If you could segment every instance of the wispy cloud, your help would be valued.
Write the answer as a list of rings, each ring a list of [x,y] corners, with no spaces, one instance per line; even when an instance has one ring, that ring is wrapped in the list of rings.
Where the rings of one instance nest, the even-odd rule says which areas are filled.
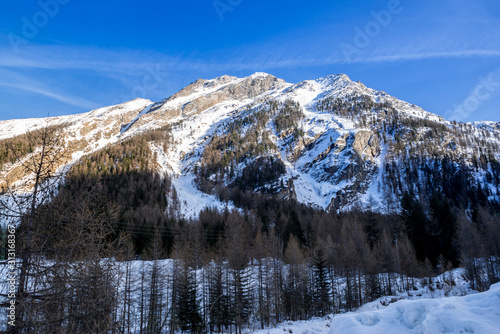
[[[214,51],[209,55],[201,57],[190,55],[170,55],[156,51],[114,50],[92,47],[32,46],[25,48],[21,54],[13,54],[0,49],[0,68],[19,69],[41,69],[59,71],[75,70],[90,71],[99,76],[104,76],[114,79],[128,81],[146,68],[159,65],[167,71],[197,71],[201,72],[249,70],[253,69],[268,70],[275,68],[296,68],[312,66],[337,65],[355,63],[396,62],[428,59],[474,57],[500,57],[500,49],[488,43],[471,44],[468,36],[460,36],[461,41],[452,40],[447,36],[426,36],[411,41],[397,40],[381,38],[373,47],[367,48],[352,59],[346,59],[339,47],[342,42],[349,41],[349,36],[335,36],[329,41],[324,35],[308,40],[308,48],[300,48],[302,41],[270,41],[253,45],[248,45],[229,50]]]
[[[81,98],[61,95],[47,90],[42,88],[36,87],[32,87],[24,85],[4,82],[0,82],[0,85],[3,86],[13,88],[24,91],[26,91],[41,95],[67,104],[73,106],[86,109],[91,109],[96,108],[99,104]]]
[[[295,57],[273,56],[275,57],[241,57],[234,59],[230,59],[225,63],[208,63],[203,66],[224,70],[243,70],[256,69],[267,70],[279,68],[301,68],[315,66],[338,65],[359,63],[357,64],[382,63],[390,63],[430,59],[438,59],[459,58],[472,57],[495,58],[500,57],[500,50],[462,50],[460,51],[435,51],[408,53],[393,53],[374,55],[361,56],[353,59],[347,59],[339,55],[310,57],[299,55]]]
[[[220,74],[241,74],[241,72],[264,71],[272,72],[278,69],[295,69],[334,65],[407,62],[429,59],[468,58],[500,58],[498,27],[490,22],[475,29],[468,25],[451,26],[450,22],[455,16],[420,26],[416,32],[412,24],[422,24],[421,20],[413,23],[415,15],[409,7],[388,25],[352,58],[344,56],[340,46],[343,42],[354,45],[355,31],[350,22],[312,28],[298,34],[285,34],[250,44],[234,46],[227,50],[213,50],[197,54],[172,54],[151,50],[111,49],[83,46],[37,45],[33,43],[23,48],[16,54],[0,48],[0,68],[24,75],[12,80],[8,77],[0,76],[0,85],[42,95],[84,109],[99,105],[82,97],[106,100],[102,94],[98,98],[90,89],[79,90],[73,86],[56,83],[50,86],[44,83],[40,73],[63,77],[74,83],[81,77],[91,78],[88,82],[96,81],[108,83],[113,95],[134,98],[137,92],[143,92],[144,82],[150,68],[161,68],[161,73],[166,73],[153,90],[148,90],[146,98],[162,98],[190,80],[205,76],[210,77]],[[367,11],[366,16],[367,23],[374,19]],[[355,23],[363,29],[366,22]],[[474,17],[485,17],[478,12]],[[82,98],[74,98],[80,94]],[[474,20],[471,24],[478,25]]]
[[[58,92],[45,84],[34,79],[8,70],[1,70],[0,73],[1,74],[0,85],[1,86],[17,90],[18,91],[23,91],[39,95],[73,106],[89,110],[97,107],[99,104],[80,97],[77,97],[70,94]]]
[[[500,57],[500,50],[464,50],[460,51],[434,51],[410,53],[391,54],[374,56],[361,57],[348,61],[341,58],[331,58],[310,60],[309,63],[314,63],[323,65],[334,64],[357,63],[397,62],[406,61],[430,59],[462,58],[467,57]]]
[[[30,45],[17,54],[8,53],[8,50],[0,50],[0,67],[11,68],[26,68],[56,70],[85,70],[103,73],[112,73],[122,75],[132,75],[138,66],[151,66],[160,62],[165,64],[174,66],[185,61],[178,57],[174,57],[152,51],[137,51],[128,49],[118,50],[109,50],[104,48],[88,47],[70,47],[35,45]]]

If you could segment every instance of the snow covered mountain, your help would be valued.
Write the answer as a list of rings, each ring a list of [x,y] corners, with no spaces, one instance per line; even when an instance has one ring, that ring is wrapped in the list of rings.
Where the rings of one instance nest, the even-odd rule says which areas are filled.
[[[90,153],[167,126],[171,132],[172,144],[167,147],[152,140],[148,144],[154,155],[156,169],[171,176],[179,198],[183,215],[193,217],[206,206],[233,206],[231,190],[256,191],[280,198],[289,198],[313,206],[333,211],[349,208],[358,203],[377,207],[381,211],[397,211],[400,197],[406,190],[418,196],[438,189],[465,207],[472,195],[496,202],[500,194],[500,123],[487,122],[469,123],[450,122],[419,107],[352,81],[344,73],[292,84],[265,73],[256,73],[246,78],[224,76],[211,80],[198,80],[167,99],[157,102],[139,99],[77,115],[40,119],[0,121],[0,139],[5,140],[47,126],[57,126],[63,131],[67,156],[60,167],[71,166]],[[0,170],[2,183],[23,184],[28,176],[20,174],[17,163],[7,160]]]

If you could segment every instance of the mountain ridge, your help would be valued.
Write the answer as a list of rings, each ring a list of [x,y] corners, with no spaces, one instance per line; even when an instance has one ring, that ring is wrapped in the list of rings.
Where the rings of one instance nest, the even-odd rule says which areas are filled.
[[[166,126],[171,127],[175,145],[166,151],[152,141],[149,148],[156,153],[158,170],[174,176],[173,182],[185,207],[183,214],[194,217],[205,206],[226,207],[231,201],[217,193],[220,187],[233,187],[256,161],[272,164],[275,158],[284,168],[280,175],[264,184],[259,181],[253,190],[299,201],[305,204],[333,211],[348,208],[357,202],[366,203],[375,198],[379,207],[386,207],[387,196],[393,197],[395,202],[407,191],[422,193],[426,190],[419,184],[425,176],[424,170],[433,163],[444,163],[466,172],[471,184],[488,190],[488,198],[498,201],[500,123],[489,122],[463,123],[450,122],[419,107],[353,81],[346,74],[336,74],[292,84],[266,73],[258,72],[248,77],[240,78],[225,75],[211,80],[199,79],[166,99],[156,102],[138,99],[81,114],[42,119],[0,121],[0,139],[6,139],[47,125],[62,127],[65,134],[65,145],[71,156],[66,163],[73,164],[82,157],[120,142]],[[4,165],[0,173],[3,178],[15,183],[21,181],[10,174],[14,166]],[[393,177],[405,179],[394,184]],[[475,161],[479,161],[484,157],[480,169]],[[231,134],[229,129],[236,129],[238,134]],[[215,140],[221,140],[227,144],[216,144]],[[250,148],[252,140],[258,149]]]

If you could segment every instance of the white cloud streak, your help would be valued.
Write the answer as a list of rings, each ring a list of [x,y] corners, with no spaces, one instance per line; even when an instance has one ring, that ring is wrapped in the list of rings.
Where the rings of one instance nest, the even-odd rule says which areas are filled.
[[[36,87],[32,87],[24,85],[4,82],[0,82],[0,86],[3,86],[33,93],[48,97],[63,103],[73,106],[81,108],[90,110],[96,108],[97,108],[98,104],[81,98],[74,97],[68,96],[64,96],[48,90],[42,88]]]
[[[48,87],[43,83],[10,70],[0,70],[1,77],[0,82],[0,86],[10,88],[19,91],[23,91],[39,95],[73,106],[88,110],[96,108],[99,104],[80,97],[71,96],[73,94],[62,93]]]
[[[184,71],[189,70],[193,71],[222,70],[246,70],[256,68],[266,69],[279,68],[296,68],[313,66],[336,65],[355,63],[395,62],[447,58],[484,57],[500,57],[500,50],[486,49],[471,49],[442,51],[438,50],[433,50],[414,52],[404,52],[394,53],[387,50],[375,54],[357,57],[351,61],[334,51],[330,55],[324,55],[309,57],[305,55],[286,56],[286,49],[273,54],[251,51],[241,51],[227,54],[222,58],[215,55],[211,58],[195,59],[189,56],[183,57],[176,57],[155,52],[146,52],[142,53],[131,51],[118,52],[101,49],[97,50],[89,48],[76,48],[66,49],[41,47],[41,49],[34,48],[28,55],[18,55],[11,57],[0,51],[0,67],[15,69],[20,69],[77,70],[92,71],[98,74],[116,79],[126,77],[132,77],[147,66],[154,66],[160,64],[165,70]]]
[[[361,55],[351,61],[346,59],[334,46],[329,57],[327,49],[317,57],[299,53],[289,54],[285,49],[261,52],[256,48],[229,52],[222,58],[216,52],[211,56],[200,59],[190,56],[173,56],[155,52],[142,52],[130,50],[121,50],[117,51],[84,47],[53,47],[32,45],[21,53],[14,56],[0,50],[0,70],[6,71],[18,74],[14,81],[1,75],[0,84],[2,86],[38,94],[61,102],[87,110],[101,105],[82,98],[78,98],[71,94],[71,87],[55,89],[35,80],[36,76],[19,75],[19,73],[28,73],[32,70],[42,70],[66,73],[71,75],[71,71],[80,71],[92,76],[100,76],[131,87],[142,78],[146,67],[155,67],[160,65],[162,69],[170,73],[172,81],[180,73],[191,73],[197,77],[206,73],[232,74],[233,71],[269,71],[286,68],[294,69],[319,66],[338,65],[357,63],[390,63],[428,59],[462,58],[469,57],[486,57],[493,58],[500,57],[500,50],[488,49],[471,49],[442,51],[429,49],[428,51],[421,49],[417,52],[409,52],[405,50],[395,53],[388,47],[366,55]]]

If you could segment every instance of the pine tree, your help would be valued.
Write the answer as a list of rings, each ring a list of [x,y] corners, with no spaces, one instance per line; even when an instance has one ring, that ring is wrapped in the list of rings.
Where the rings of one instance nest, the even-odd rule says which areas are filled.
[[[326,262],[323,249],[318,246],[314,253],[313,264],[313,302],[315,306],[315,311],[316,315],[320,316],[324,316],[329,313],[331,308],[330,287],[330,283],[328,279],[328,274],[327,269]]]
[[[147,334],[152,334],[161,333],[165,325],[164,318],[164,310],[165,306],[164,299],[164,277],[165,279],[164,270],[159,261],[164,255],[165,251],[163,246],[160,232],[157,227],[151,242],[146,251],[146,256],[153,260],[149,270],[148,303],[146,313],[146,327],[144,333]]]
[[[403,196],[401,201],[402,211],[402,216],[410,242],[411,241],[416,253],[417,258],[420,262],[424,262],[429,255],[428,244],[429,246],[430,237],[427,231],[428,220],[425,214],[425,212],[421,204],[416,200],[407,191]]]
[[[173,296],[175,319],[175,326],[184,331],[188,331],[192,333],[199,333],[203,331],[204,327],[203,318],[201,314],[200,302],[197,296],[197,287],[196,267],[195,262],[192,256],[193,250],[188,240],[180,241],[174,253],[177,258],[175,261],[174,284],[175,296]]]
[[[227,293],[228,287],[228,283],[225,278],[227,269],[225,269],[223,263],[219,259],[210,264],[209,277],[209,296],[208,300],[209,306],[208,312],[209,316],[210,331],[212,332],[215,328],[218,333],[222,331],[223,327],[228,327],[230,324],[230,309],[229,296]]]
[[[232,317],[237,330],[241,334],[242,325],[248,321],[251,311],[252,302],[251,297],[250,280],[248,268],[249,256],[249,250],[248,241],[249,233],[246,227],[244,219],[235,211],[232,211],[228,218],[226,234],[226,254],[231,274],[230,291],[231,289],[231,305]]]
[[[458,267],[460,260],[460,253],[458,245],[458,237],[459,233],[458,228],[457,217],[455,213],[453,212],[451,204],[449,200],[438,193],[433,193],[429,202],[432,217],[438,227],[438,233],[437,240],[439,243],[439,251],[445,260],[451,262],[454,267]]]
[[[188,331],[191,333],[201,333],[204,327],[201,315],[199,301],[197,297],[196,275],[196,271],[191,268],[185,264],[181,264],[181,271],[178,284],[177,299],[176,316],[178,320],[179,328],[183,331]]]
[[[286,316],[288,320],[300,320],[307,319],[310,299],[309,283],[307,273],[304,267],[305,258],[296,239],[292,235],[285,252],[285,261],[290,266],[285,280],[285,284],[283,296],[284,310]]]

